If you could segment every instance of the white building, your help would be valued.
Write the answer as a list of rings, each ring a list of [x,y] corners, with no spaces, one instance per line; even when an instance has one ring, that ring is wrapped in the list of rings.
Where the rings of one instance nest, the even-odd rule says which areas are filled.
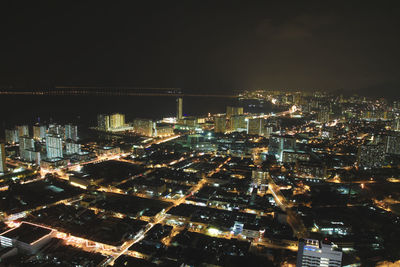
[[[5,132],[5,137],[6,143],[12,144],[20,142],[19,141],[19,134],[17,129],[6,129]]]
[[[63,156],[62,138],[60,135],[48,134],[47,133],[46,140],[46,146],[47,158],[49,159],[60,158],[64,157]]]
[[[34,125],[33,128],[33,138],[37,140],[41,140],[45,138],[46,134],[46,126],[42,125]]]
[[[80,154],[81,152],[81,145],[77,143],[71,142],[67,142],[65,143],[66,147],[66,155]]]
[[[68,124],[66,125],[65,126],[65,136],[64,134],[65,140],[66,140],[70,139],[76,142],[77,140],[78,142],[78,129],[76,125]]]
[[[335,249],[334,245],[325,244],[317,240],[309,239],[300,240],[298,248],[297,261],[296,267],[300,267],[304,266],[311,267],[318,267],[322,266],[331,267],[340,267],[342,259],[342,252]]]

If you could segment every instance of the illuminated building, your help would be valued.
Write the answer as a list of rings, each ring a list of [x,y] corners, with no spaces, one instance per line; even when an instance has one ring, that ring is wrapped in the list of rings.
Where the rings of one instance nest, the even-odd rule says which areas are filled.
[[[154,124],[152,120],[144,119],[135,119],[133,123],[133,128],[134,130],[137,134],[150,137],[154,135],[153,134],[154,128],[153,130]]]
[[[5,173],[7,170],[5,158],[5,147],[3,143],[0,143],[0,173]]]
[[[389,135],[385,137],[385,152],[388,154],[400,155],[400,135]]]
[[[317,115],[317,121],[321,123],[326,123],[330,121],[330,113],[328,109],[326,108],[324,108],[320,110]]]
[[[368,145],[363,145],[359,146],[357,157],[357,162],[359,166],[369,168],[380,167],[384,164],[385,156],[385,145],[383,144],[366,144]]]
[[[109,116],[110,123],[110,127],[111,129],[115,129],[120,128],[125,126],[125,116],[124,114],[114,113]]]
[[[392,123],[392,130],[396,131],[400,131],[400,118],[395,118]]]
[[[28,125],[18,125],[20,126],[16,126],[18,131],[18,135],[21,136],[29,136],[29,129]]]
[[[285,163],[295,163],[298,161],[309,161],[311,157],[310,154],[307,153],[302,151],[283,151],[282,162]]]
[[[78,129],[76,125],[68,124],[66,125],[65,126],[65,140],[69,140],[68,139],[75,141],[75,142],[78,141]]]
[[[229,122],[229,130],[232,131],[242,132],[247,130],[246,127],[247,127],[244,115],[234,115],[230,117]]]
[[[81,145],[77,143],[67,141],[65,144],[66,150],[66,155],[80,154],[81,152]]]
[[[49,228],[45,228],[38,225],[23,222],[20,226],[11,229],[4,232],[0,234],[0,243],[1,247],[14,247],[15,251],[11,250],[7,252],[10,256],[14,254],[18,251],[29,255],[35,253],[55,236],[55,231]],[[5,257],[8,255],[3,255],[1,256]]]
[[[112,147],[107,146],[103,147],[97,147],[95,151],[97,155],[110,155],[117,154],[121,153],[121,151],[119,147]]]
[[[183,117],[183,100],[180,96],[178,99],[177,97],[177,120],[181,120]]]
[[[252,172],[252,184],[256,186],[267,185],[268,183],[267,181],[268,173],[266,172],[254,170]]]
[[[63,127],[61,125],[55,124],[50,124],[48,129],[48,133],[50,134],[59,135],[63,135],[64,133]]]
[[[226,117],[224,116],[220,116],[222,117],[215,117],[214,120],[214,132],[217,133],[225,133],[226,131]]]
[[[264,127],[263,136],[266,136],[264,137],[269,138],[274,131],[274,130],[273,126],[268,125]]]
[[[34,125],[33,128],[33,138],[37,140],[41,140],[45,138],[46,132],[46,126],[42,125]]]
[[[229,117],[237,115],[242,115],[243,113],[243,107],[237,107],[231,106],[227,106],[226,114],[227,118],[231,118]]]
[[[322,162],[316,161],[304,161],[298,160],[296,161],[295,170],[295,174],[297,178],[301,178],[311,182],[319,182],[324,179],[327,178],[327,169],[326,165]]]
[[[19,133],[17,129],[6,129],[5,132],[5,139],[6,143],[12,144],[20,142],[19,141]]]
[[[282,161],[283,157],[283,152],[286,151],[295,151],[296,149],[296,139],[292,136],[286,136],[272,135],[269,140],[268,152],[270,155],[274,155],[277,159],[278,161]]]
[[[263,131],[265,122],[265,120],[261,118],[257,118],[253,119],[248,119],[247,124],[247,133],[251,135],[263,135]]]
[[[62,137],[59,135],[47,134],[46,139],[46,146],[47,158],[49,159],[62,158],[63,156]]]
[[[30,158],[30,152],[28,151],[33,151],[35,150],[35,146],[34,139],[27,136],[21,136],[20,139],[19,146],[19,150],[20,156],[23,160],[27,161],[31,161]]]
[[[299,241],[296,267],[301,267],[305,266],[310,267],[318,267],[322,266],[331,267],[340,267],[342,260],[342,252],[335,249],[335,246],[329,244],[325,244],[317,240],[309,239],[302,240]]]
[[[154,130],[153,136],[158,137],[168,136],[174,134],[172,125],[168,124],[166,124],[160,123],[155,125]]]
[[[109,116],[104,114],[100,114],[97,116],[98,128],[105,131],[107,131],[110,127],[109,120]]]
[[[128,130],[129,127],[126,127],[125,120],[125,115],[123,114],[115,113],[110,115],[100,114],[97,117],[98,125],[98,129],[105,131],[116,131],[120,130],[121,131]]]

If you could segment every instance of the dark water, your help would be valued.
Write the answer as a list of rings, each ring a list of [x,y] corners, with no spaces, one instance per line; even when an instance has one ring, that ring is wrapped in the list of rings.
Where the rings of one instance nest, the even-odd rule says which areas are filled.
[[[176,115],[176,98],[172,97],[152,97],[112,96],[110,97],[98,96],[6,96],[2,95],[0,98],[1,107],[0,105],[0,127],[3,133],[4,129],[21,123],[32,124],[39,121],[43,123],[56,122],[60,123],[73,122],[80,125],[93,126],[96,124],[96,114],[103,113],[119,112],[126,114],[126,119],[128,122],[137,117],[157,119]],[[208,112],[215,113],[225,112],[227,105],[232,105],[237,104],[236,99],[230,98],[202,97],[183,97],[183,113],[188,116],[206,115]]]

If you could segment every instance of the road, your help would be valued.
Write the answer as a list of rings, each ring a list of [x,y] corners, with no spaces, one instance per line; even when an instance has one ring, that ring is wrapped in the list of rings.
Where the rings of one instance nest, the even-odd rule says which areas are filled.
[[[273,196],[275,200],[275,201],[282,210],[282,211],[286,212],[287,216],[287,220],[288,224],[292,227],[294,234],[299,238],[304,238],[308,236],[308,232],[307,232],[306,228],[301,220],[294,211],[291,210],[290,206],[287,201],[283,194],[281,192],[279,186],[277,186],[275,182],[272,178],[269,173],[268,173],[267,177],[269,182],[269,189]]]

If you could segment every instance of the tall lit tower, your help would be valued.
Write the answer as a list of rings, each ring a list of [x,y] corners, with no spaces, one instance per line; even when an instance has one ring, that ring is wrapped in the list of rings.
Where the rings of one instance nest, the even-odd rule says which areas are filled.
[[[57,135],[47,134],[46,139],[46,147],[47,157],[48,159],[61,158],[63,157],[62,142],[62,137],[59,135]]]
[[[178,120],[182,119],[183,115],[182,117],[183,107],[183,101],[182,97],[178,97],[177,100],[177,120]]]
[[[65,130],[64,136],[66,140],[70,139],[76,142],[77,140],[78,142],[78,130],[76,125],[68,124],[66,124],[64,128]]]

